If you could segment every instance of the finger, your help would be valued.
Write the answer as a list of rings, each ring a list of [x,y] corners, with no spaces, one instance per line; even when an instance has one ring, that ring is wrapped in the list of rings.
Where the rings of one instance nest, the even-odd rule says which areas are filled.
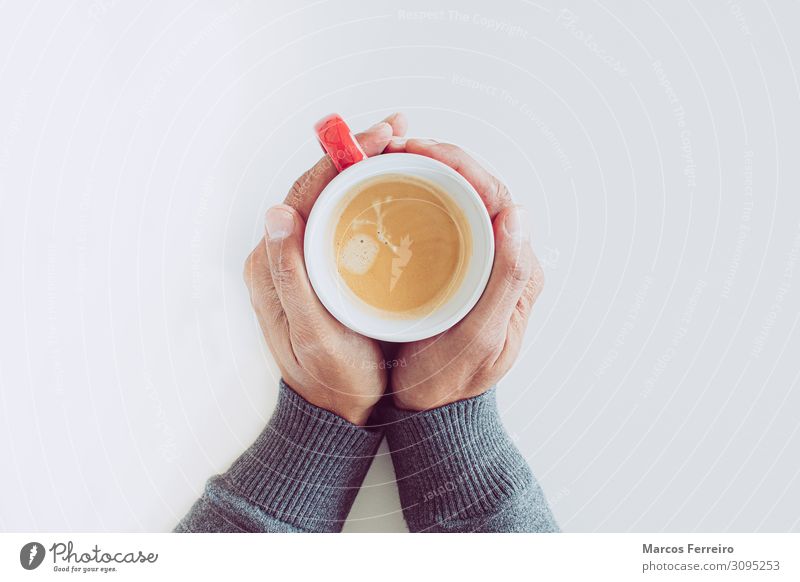
[[[533,272],[535,258],[529,243],[525,211],[520,207],[511,207],[501,212],[494,221],[495,240],[496,242],[494,263],[489,281],[481,299],[459,326],[471,337],[476,337],[495,334],[504,336],[514,313]]]
[[[532,254],[533,263],[532,275],[525,286],[512,315],[509,327],[509,336],[521,340],[525,333],[533,306],[544,288],[544,272],[536,256]]]
[[[288,344],[288,327],[277,292],[274,287],[270,271],[265,240],[263,238],[250,254],[245,262],[243,276],[249,290],[251,303],[269,349],[274,353],[274,349],[278,346],[285,351]]]
[[[274,320],[282,309],[273,284],[268,261],[265,242],[263,238],[250,254],[245,262],[243,277],[250,293],[251,302],[258,315],[269,315],[269,320]]]
[[[531,251],[532,261],[532,274],[525,287],[518,302],[514,313],[512,316],[512,324],[519,324],[523,329],[526,325],[534,304],[544,288],[544,272],[537,257]]]
[[[482,167],[478,162],[457,146],[428,139],[392,139],[386,149],[386,153],[406,152],[430,157],[448,165],[463,176],[475,189],[481,197],[492,219],[503,209],[512,205],[512,198],[506,186],[498,179]]]
[[[302,218],[306,220],[318,196],[325,187],[336,175],[337,171],[327,154],[294,182],[286,198],[284,203],[295,208]],[[393,136],[404,136],[407,127],[407,123],[404,113],[394,113],[365,131],[354,136],[368,157],[382,153]]]
[[[512,315],[507,331],[506,339],[501,353],[493,365],[502,370],[508,370],[517,359],[524,337],[533,305],[543,289],[544,283],[543,270],[534,254],[533,259],[533,273],[526,285]]]
[[[407,119],[404,113],[400,112],[396,112],[386,117],[383,121],[388,123],[392,126],[393,130],[392,134],[394,138],[401,138],[406,135],[408,124]]]
[[[276,293],[290,326],[305,326],[327,320],[328,316],[314,292],[307,275],[303,253],[303,243],[304,221],[292,207],[285,205],[277,205],[267,211],[265,223],[267,236],[266,245],[270,274]]]

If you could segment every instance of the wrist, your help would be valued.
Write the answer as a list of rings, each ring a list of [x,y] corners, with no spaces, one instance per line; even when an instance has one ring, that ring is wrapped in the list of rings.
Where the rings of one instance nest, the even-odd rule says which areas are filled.
[[[488,391],[490,387],[475,390],[445,389],[439,389],[433,388],[428,385],[423,385],[418,389],[399,390],[393,393],[393,404],[399,409],[414,412],[422,412],[438,408],[461,401],[478,396]]]
[[[315,390],[298,391],[309,403],[338,416],[352,424],[362,427],[366,424],[379,397],[370,395],[363,396],[344,394],[331,388],[323,388]]]
[[[357,400],[349,400],[338,398],[333,398],[328,395],[320,394],[313,394],[307,395],[302,392],[298,391],[309,403],[319,408],[331,413],[356,426],[365,426],[371,414],[375,403],[365,404]]]
[[[313,378],[308,374],[300,374],[294,375],[283,370],[282,376],[285,381],[295,392],[312,405],[338,416],[350,423],[359,426],[365,426],[374,408],[384,391],[384,386],[365,383],[363,379],[342,380],[334,378],[323,379],[322,377]],[[359,388],[359,392],[353,392],[348,388],[340,388],[336,386],[354,386]],[[328,380],[327,385],[323,380]]]
[[[365,426],[375,406],[364,407],[356,406],[350,406],[344,408],[331,410],[332,413],[357,426]]]

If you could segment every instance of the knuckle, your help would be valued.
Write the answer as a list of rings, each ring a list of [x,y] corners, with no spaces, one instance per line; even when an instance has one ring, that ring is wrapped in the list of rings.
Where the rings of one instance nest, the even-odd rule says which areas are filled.
[[[435,145],[439,148],[439,149],[445,153],[455,155],[459,155],[463,153],[463,150],[458,146],[451,143],[442,142]]]
[[[491,370],[497,380],[506,374],[513,364],[517,357],[519,352],[519,342],[509,340],[500,354],[498,355],[493,364]]]
[[[298,361],[308,364],[318,363],[323,366],[331,363],[330,357],[336,354],[337,350],[334,344],[327,336],[324,331],[318,328],[313,321],[305,318],[295,318],[290,327],[291,339]]]
[[[242,275],[245,283],[249,287],[251,287],[260,266],[260,262],[263,257],[263,251],[259,247],[255,248],[247,257],[244,262]]]
[[[284,287],[292,287],[295,281],[297,269],[293,263],[294,262],[280,258],[274,262],[271,268],[272,276],[274,284],[277,288]]]
[[[457,171],[462,167],[463,163],[464,153],[462,149],[454,144],[443,142],[436,142],[433,144],[428,146],[429,151],[432,153],[433,157],[445,163]]]
[[[531,278],[531,267],[530,262],[519,256],[506,270],[506,278],[508,283],[514,287],[517,288],[527,283]]]
[[[483,333],[476,336],[472,344],[472,352],[476,355],[481,367],[496,360],[502,351],[504,342],[502,337],[496,334],[490,333]]]
[[[519,307],[524,311],[528,311],[538,297],[539,291],[531,278],[531,280],[526,284],[521,297],[518,303]]]
[[[532,308],[542,291],[544,284],[544,279],[541,267],[538,266],[534,268],[532,275],[526,283],[516,307],[516,310],[521,317],[522,323],[525,324]]]
[[[513,250],[514,246],[508,249],[512,254],[506,257],[506,264],[505,277],[508,284],[515,290],[520,290],[532,277],[535,267],[538,266],[531,248],[527,243],[525,243]]]
[[[501,357],[503,353],[504,342],[500,341],[495,343],[483,354],[482,363],[482,368],[492,368],[498,361]]]
[[[506,185],[500,180],[494,176],[492,176],[493,187],[495,199],[499,201],[504,201],[510,199],[510,193]]]

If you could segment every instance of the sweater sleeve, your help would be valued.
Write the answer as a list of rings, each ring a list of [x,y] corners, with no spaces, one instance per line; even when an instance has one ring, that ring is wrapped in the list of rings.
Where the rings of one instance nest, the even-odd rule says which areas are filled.
[[[357,426],[332,413],[310,404],[281,381],[277,407],[267,426],[251,447],[223,474],[212,477],[208,482],[202,495],[175,528],[175,532],[335,532],[341,529],[382,437],[381,431]]]
[[[410,530],[417,532],[556,532],[558,528],[547,502],[527,463],[505,432],[498,413],[494,388],[481,395],[424,412],[405,411],[389,405],[385,411],[386,433],[394,465],[404,514]]]

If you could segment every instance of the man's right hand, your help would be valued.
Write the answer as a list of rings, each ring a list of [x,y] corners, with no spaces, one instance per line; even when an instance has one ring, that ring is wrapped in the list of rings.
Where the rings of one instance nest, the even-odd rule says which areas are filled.
[[[482,394],[502,378],[517,358],[532,307],[543,286],[543,272],[530,246],[526,214],[521,207],[514,206],[507,188],[461,149],[453,145],[418,139],[395,140],[385,151],[402,151],[431,157],[448,165],[465,177],[479,193],[494,224],[495,242],[495,256],[491,277],[480,300],[468,315],[451,329],[435,337],[399,346],[395,357],[407,365],[393,369],[390,381],[395,402],[398,407],[410,410],[426,410]]]

